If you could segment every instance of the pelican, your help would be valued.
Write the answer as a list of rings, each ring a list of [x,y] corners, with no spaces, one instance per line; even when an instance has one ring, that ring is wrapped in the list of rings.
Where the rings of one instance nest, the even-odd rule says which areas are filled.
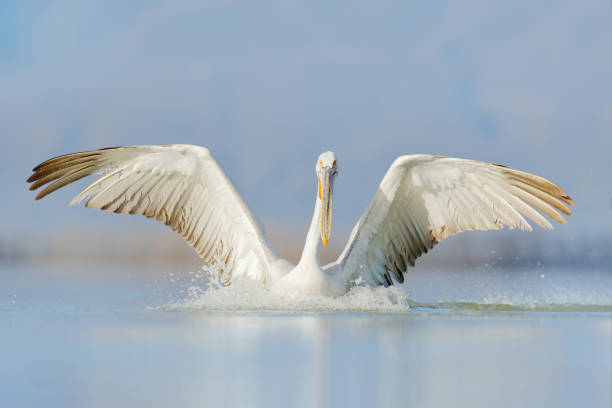
[[[221,262],[221,276],[226,284],[245,277],[259,281],[275,293],[286,294],[308,293],[334,296],[344,294],[357,282],[374,286],[402,283],[409,266],[443,239],[467,230],[497,230],[506,227],[532,231],[526,218],[545,229],[553,229],[552,225],[542,214],[561,224],[566,224],[562,214],[570,216],[572,200],[563,189],[545,178],[501,165],[480,161],[422,154],[400,156],[393,163],[382,180],[370,204],[353,229],[346,246],[336,261],[324,266],[320,264],[321,245],[326,246],[331,236],[334,183],[338,173],[338,163],[335,154],[329,151],[322,153],[315,163],[316,187],[314,212],[300,260],[296,265],[278,257],[271,248],[250,211],[220,166],[207,149],[199,146],[174,144],[164,145],[114,147],[68,154],[50,159],[36,166],[28,180],[31,191],[45,186],[36,197],[36,201],[60,188],[97,172],[100,176],[71,200],[68,206],[85,201],[86,207],[124,214],[139,214],[161,221],[180,234],[208,264]]]

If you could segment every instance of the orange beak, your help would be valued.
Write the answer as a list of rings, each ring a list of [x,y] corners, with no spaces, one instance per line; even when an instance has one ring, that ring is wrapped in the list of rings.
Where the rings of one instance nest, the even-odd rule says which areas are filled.
[[[318,178],[318,195],[320,202],[321,209],[320,220],[320,226],[321,238],[324,246],[326,246],[331,234],[332,212],[333,179],[335,175],[335,171],[327,167],[322,169]]]

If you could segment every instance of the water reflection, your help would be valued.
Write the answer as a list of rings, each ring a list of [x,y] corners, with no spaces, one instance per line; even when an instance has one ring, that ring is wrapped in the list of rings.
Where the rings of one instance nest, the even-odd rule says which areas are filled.
[[[2,406],[179,406],[258,406],[275,407],[377,406],[460,407],[572,406],[607,407],[612,403],[612,314],[608,312],[552,313],[422,309],[401,314],[333,313],[215,312],[196,310],[149,310],[152,278],[122,279],[113,284],[112,277],[90,271],[92,283],[69,284],[83,275],[77,274],[37,280],[46,284],[29,288],[35,273],[5,276],[0,293],[8,299],[17,292],[19,301],[13,306],[0,308],[0,401]]]
[[[41,313],[20,314],[8,332],[5,323],[1,357],[5,364],[1,383],[11,385],[4,401],[34,403],[50,398],[59,406],[71,405],[102,406],[114,405],[183,406],[385,406],[396,405],[421,406],[574,406],[589,400],[588,406],[605,406],[609,404],[611,326],[607,315],[571,316],[478,315],[474,316],[396,315],[297,315],[135,311],[116,313],[77,313],[71,316]]]

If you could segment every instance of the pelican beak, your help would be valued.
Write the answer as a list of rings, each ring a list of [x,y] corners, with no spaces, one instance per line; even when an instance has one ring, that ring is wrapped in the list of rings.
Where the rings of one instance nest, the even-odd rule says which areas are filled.
[[[321,202],[320,227],[321,239],[325,247],[331,234],[332,214],[332,207],[333,185],[335,173],[335,168],[323,167],[319,174],[319,187],[318,196]]]

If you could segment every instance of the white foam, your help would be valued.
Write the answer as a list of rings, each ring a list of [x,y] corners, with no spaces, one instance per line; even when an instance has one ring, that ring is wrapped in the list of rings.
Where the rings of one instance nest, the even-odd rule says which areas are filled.
[[[295,312],[360,311],[377,312],[408,312],[410,305],[407,293],[400,287],[376,287],[356,286],[343,296],[333,297],[306,294],[294,296],[283,296],[270,292],[265,285],[250,279],[235,280],[230,286],[224,286],[220,283],[216,269],[209,267],[202,267],[204,273],[193,274],[192,281],[200,284],[193,285],[183,291],[182,297],[170,302],[161,308],[167,310],[204,310],[227,311],[272,311]]]
[[[535,270],[521,273],[489,270],[469,271],[446,271],[435,275],[430,272],[421,278],[407,279],[406,285],[398,285],[387,288],[381,287],[355,286],[344,296],[332,297],[304,294],[293,296],[285,296],[272,293],[262,284],[249,279],[236,280],[228,287],[220,283],[217,267],[204,266],[201,272],[191,273],[190,286],[181,291],[178,297],[158,309],[167,310],[261,311],[296,312],[325,312],[348,311],[371,312],[408,312],[413,306],[450,309],[495,309],[572,311],[577,310],[612,310],[612,288],[609,284],[611,280],[610,273],[589,274],[590,278],[585,280],[585,275],[578,276],[574,273],[569,276],[566,271],[550,271],[544,272]],[[408,288],[415,297],[409,297]]]

